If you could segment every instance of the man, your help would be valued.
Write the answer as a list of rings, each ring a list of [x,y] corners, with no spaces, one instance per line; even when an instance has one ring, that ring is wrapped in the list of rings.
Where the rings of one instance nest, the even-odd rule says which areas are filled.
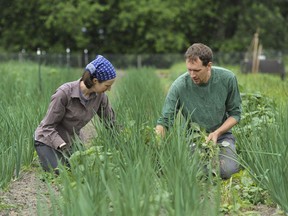
[[[232,174],[238,171],[238,163],[231,159],[236,157],[235,139],[230,129],[240,121],[241,113],[241,100],[236,77],[231,71],[220,67],[212,67],[213,51],[207,46],[200,43],[195,43],[187,49],[185,53],[187,72],[178,77],[172,84],[167,95],[162,112],[162,115],[157,122],[156,133],[165,136],[165,131],[171,127],[176,114],[180,111],[184,118],[198,124],[200,127],[205,129],[208,134],[206,138],[206,142],[211,140],[215,143],[221,143],[225,141],[229,143],[229,147],[220,147],[220,174],[223,179],[230,178]]]

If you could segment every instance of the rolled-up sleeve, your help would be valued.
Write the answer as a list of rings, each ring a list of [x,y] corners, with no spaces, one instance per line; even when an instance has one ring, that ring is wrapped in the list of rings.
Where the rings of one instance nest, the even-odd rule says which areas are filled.
[[[158,119],[157,124],[166,127],[166,129],[168,129],[173,125],[175,117],[177,114],[179,110],[179,94],[176,86],[172,84],[172,85],[170,88],[166,97],[162,111],[162,114],[160,118]]]
[[[229,116],[233,117],[238,123],[241,119],[241,111],[242,113],[241,101],[240,90],[239,92],[238,83],[235,75],[230,81],[229,83],[229,87],[230,91],[228,93],[226,104],[228,116]]]

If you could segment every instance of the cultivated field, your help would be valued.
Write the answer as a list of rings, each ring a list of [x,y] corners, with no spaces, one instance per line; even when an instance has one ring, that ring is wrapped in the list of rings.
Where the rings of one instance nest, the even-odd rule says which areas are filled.
[[[241,123],[233,129],[237,139],[237,150],[242,170],[227,181],[221,181],[217,176],[209,175],[204,178],[201,167],[205,163],[211,164],[217,150],[211,146],[204,148],[201,141],[203,137],[196,139],[198,150],[192,155],[187,144],[191,138],[186,136],[185,129],[186,125],[180,115],[166,138],[162,140],[155,136],[153,129],[160,114],[167,91],[172,81],[186,69],[184,64],[178,64],[169,69],[157,70],[153,68],[129,69],[120,72],[115,85],[108,94],[117,115],[117,127],[112,131],[107,131],[96,118],[83,130],[85,141],[75,140],[76,149],[71,158],[71,170],[61,167],[61,174],[57,178],[41,171],[33,145],[33,132],[45,114],[51,95],[58,86],[65,82],[78,79],[82,74],[82,69],[60,68],[43,66],[39,68],[37,64],[30,62],[8,62],[0,64],[0,73],[3,79],[0,84],[1,96],[0,114],[1,118],[0,156],[0,215],[106,215],[129,216],[202,215],[284,215],[288,210],[288,162],[288,110],[287,106],[288,88],[288,79],[283,81],[277,76],[258,74],[240,74],[238,66],[227,66],[237,74],[243,102],[243,114]],[[202,155],[203,151],[211,153],[209,159]]]

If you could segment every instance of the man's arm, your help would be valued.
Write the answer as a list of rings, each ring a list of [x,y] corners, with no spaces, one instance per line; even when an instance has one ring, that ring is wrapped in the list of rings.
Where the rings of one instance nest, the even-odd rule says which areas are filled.
[[[226,109],[229,116],[226,120],[219,128],[214,131],[210,133],[206,139],[206,143],[207,142],[211,140],[215,143],[217,143],[217,140],[220,136],[228,131],[241,120],[241,98],[236,77],[235,75],[230,81],[229,84],[229,88],[230,90],[227,99],[227,105]]]
[[[179,103],[178,98],[179,100],[179,94],[177,85],[173,84],[176,82],[174,82],[171,86],[166,97],[163,108],[162,109],[161,117],[157,120],[157,124],[155,128],[156,135],[157,134],[162,136],[160,137],[164,137],[165,135],[166,130],[172,126],[174,122],[175,114],[176,116],[179,110]]]

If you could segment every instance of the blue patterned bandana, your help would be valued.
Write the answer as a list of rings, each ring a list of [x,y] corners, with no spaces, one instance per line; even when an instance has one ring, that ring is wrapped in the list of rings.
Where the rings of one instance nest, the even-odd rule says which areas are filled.
[[[85,70],[89,71],[91,75],[95,78],[100,81],[104,81],[114,79],[116,76],[116,72],[114,67],[113,66],[107,59],[100,55],[97,55],[95,59],[86,66]]]

